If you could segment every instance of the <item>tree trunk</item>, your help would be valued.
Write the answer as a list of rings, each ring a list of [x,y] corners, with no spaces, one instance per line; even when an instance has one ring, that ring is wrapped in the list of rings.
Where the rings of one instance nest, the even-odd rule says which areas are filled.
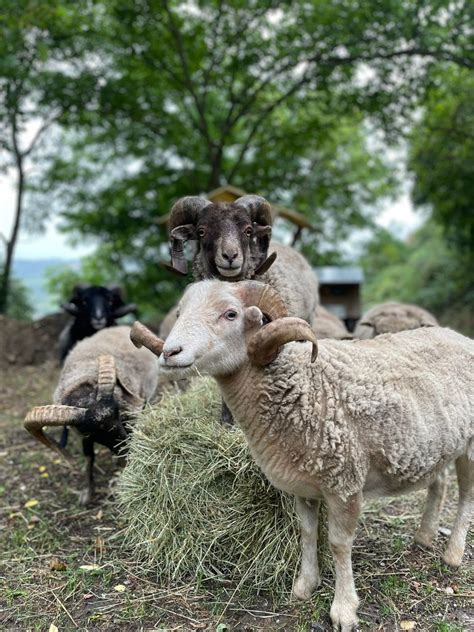
[[[222,160],[223,152],[222,147],[219,147],[213,155],[211,155],[211,171],[208,182],[208,191],[218,188],[221,184],[221,178]]]
[[[18,185],[17,192],[15,216],[13,228],[11,236],[6,245],[6,253],[3,271],[0,282],[0,314],[6,314],[9,300],[10,280],[14,251],[19,231],[20,223],[23,207],[24,178],[23,163],[23,157],[17,154],[16,159],[18,174]]]

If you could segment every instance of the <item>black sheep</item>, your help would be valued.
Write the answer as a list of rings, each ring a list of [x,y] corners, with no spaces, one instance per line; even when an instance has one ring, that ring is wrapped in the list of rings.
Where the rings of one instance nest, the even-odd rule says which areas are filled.
[[[62,366],[67,355],[77,342],[92,335],[103,328],[117,325],[116,319],[136,311],[136,304],[125,304],[120,286],[96,286],[84,284],[79,284],[74,287],[72,297],[68,302],[61,305],[62,309],[75,318],[68,323],[60,335],[59,345],[60,349],[60,361]]]

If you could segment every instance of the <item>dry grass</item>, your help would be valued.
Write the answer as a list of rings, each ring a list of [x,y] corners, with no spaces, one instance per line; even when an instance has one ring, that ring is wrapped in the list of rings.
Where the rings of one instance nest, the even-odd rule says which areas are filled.
[[[159,581],[181,585],[192,579],[197,585],[210,582],[214,585],[234,586],[237,590],[251,589],[253,595],[270,590],[277,603],[287,598],[298,559],[298,526],[294,515],[292,499],[270,485],[252,459],[242,432],[236,428],[228,429],[217,422],[221,401],[214,383],[208,379],[199,379],[187,393],[167,396],[159,406],[143,414],[132,438],[128,463],[119,481],[118,490],[124,516],[128,524],[126,538],[140,561],[155,571]]]

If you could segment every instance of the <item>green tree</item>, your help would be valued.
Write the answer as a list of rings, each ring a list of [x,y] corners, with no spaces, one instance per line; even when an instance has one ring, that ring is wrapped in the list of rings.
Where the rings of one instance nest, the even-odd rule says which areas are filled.
[[[12,228],[10,236],[1,235],[5,251],[0,275],[0,313],[8,313],[8,303],[12,300],[10,279],[15,247],[21,230],[25,223],[25,193],[31,168],[38,156],[38,151],[44,139],[61,120],[74,101],[76,108],[78,103],[77,94],[70,92],[71,77],[74,73],[74,67],[84,50],[84,34],[79,26],[87,21],[88,3],[84,1],[53,3],[42,0],[3,0],[0,19],[0,169],[14,172],[16,177],[16,196]],[[41,216],[29,217],[30,227],[41,224]],[[87,72],[81,71],[81,84],[84,89],[87,83]]]
[[[375,237],[369,244],[360,262],[364,267],[366,274],[363,297],[366,308],[378,303],[392,300],[418,304],[433,312],[440,320],[442,324],[458,329],[468,335],[472,335],[474,331],[473,315],[474,311],[474,281],[471,275],[467,274],[463,258],[456,250],[451,248],[444,238],[442,228],[432,220],[428,221],[410,237],[407,244],[383,232]]]
[[[67,121],[74,133],[67,135],[66,151],[53,161],[47,186],[49,205],[51,182],[56,186],[66,229],[82,235],[92,235],[108,247],[100,251],[101,262],[113,263],[134,289],[144,295],[172,295],[177,284],[158,268],[157,259],[167,257],[165,228],[154,223],[180,195],[203,193],[226,182],[305,212],[320,232],[305,236],[302,249],[315,261],[331,257],[352,228],[367,225],[377,200],[390,191],[392,183],[383,162],[365,142],[364,117],[396,131],[422,89],[427,71],[432,65],[449,61],[468,67],[473,63],[467,47],[469,2],[432,2],[420,4],[411,0],[390,3],[374,0],[364,3],[321,1],[304,3],[228,2],[205,0],[193,4],[163,0],[112,0],[102,3],[103,13],[94,51],[100,61],[100,83],[86,109],[70,110]]]
[[[10,281],[10,295],[11,299],[9,302],[7,312],[6,310],[6,315],[16,320],[27,321],[31,320],[33,317],[34,309],[28,288],[17,278],[13,277]]]
[[[428,95],[423,118],[412,132],[410,164],[415,176],[413,195],[414,203],[430,208],[433,219],[441,225],[449,242],[465,258],[468,265],[474,263],[474,74],[463,69],[451,68],[449,72],[437,73],[433,79],[434,84]]]

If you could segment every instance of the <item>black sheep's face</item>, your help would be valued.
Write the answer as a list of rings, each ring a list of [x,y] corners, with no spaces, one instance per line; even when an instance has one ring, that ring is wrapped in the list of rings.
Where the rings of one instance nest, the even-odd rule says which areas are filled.
[[[66,311],[87,321],[96,332],[113,324],[116,318],[121,314],[125,305],[119,287],[108,288],[101,286],[76,286],[74,293],[69,303],[63,306]]]
[[[202,260],[205,268],[206,276],[230,281],[239,280],[244,278],[251,258],[258,263],[266,258],[271,230],[271,226],[261,227],[253,223],[248,213],[240,207],[235,207],[231,204],[220,204],[207,207],[201,214],[195,226],[191,225],[180,226],[172,231],[172,236],[183,240],[195,239],[202,254]]]

